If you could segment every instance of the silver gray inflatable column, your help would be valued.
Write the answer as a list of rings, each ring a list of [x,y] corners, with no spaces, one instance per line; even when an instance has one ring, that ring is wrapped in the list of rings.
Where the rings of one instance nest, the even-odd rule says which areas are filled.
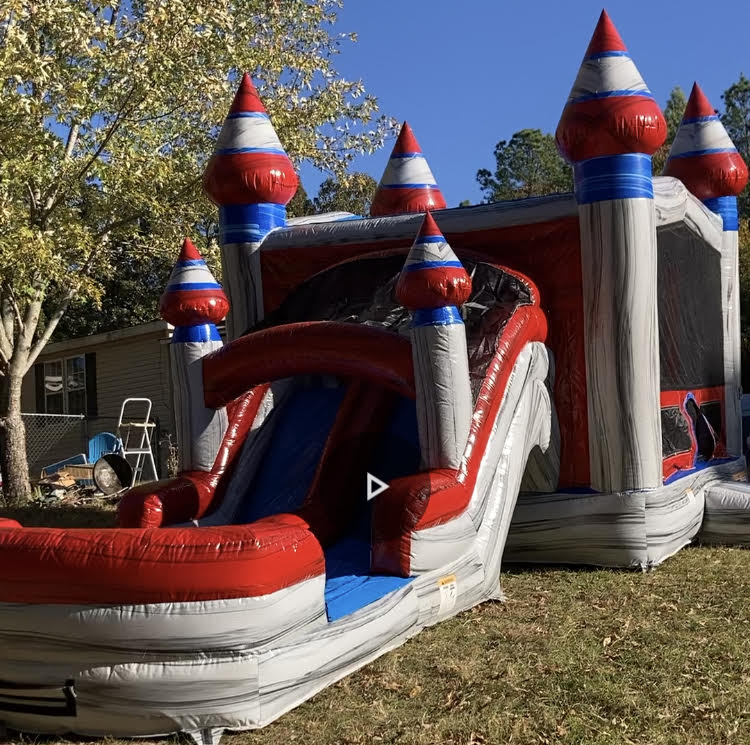
[[[661,486],[662,467],[660,417],[660,380],[657,302],[657,251],[650,157],[641,153],[600,158],[576,164],[576,184],[580,223],[591,486],[600,491],[611,492]],[[602,177],[622,175],[624,171],[640,184],[640,197],[619,199],[617,193],[602,193],[596,186]]]
[[[428,212],[418,236],[409,253],[397,287],[397,300],[412,311],[411,339],[415,381],[418,426],[423,468],[459,468],[470,431],[473,408],[465,327],[458,308],[468,297],[472,282]]]
[[[228,420],[225,408],[209,409],[203,404],[204,391],[203,387],[202,360],[207,354],[222,347],[223,343],[215,326],[210,324],[175,328],[170,347],[174,413],[179,456],[180,471],[210,471],[212,467],[228,425]]]
[[[740,309],[739,246],[737,198],[733,196],[725,196],[705,200],[706,206],[722,217],[723,225],[721,271],[725,400],[726,451],[731,455],[741,455],[744,451],[742,440],[741,332]]]
[[[227,318],[227,337],[231,340],[240,336],[264,318],[264,306],[260,259],[260,247],[262,241],[271,229],[286,225],[286,212],[285,205],[269,204],[231,205],[219,207],[222,269],[223,277],[231,308]]]
[[[472,401],[469,379],[467,346],[465,328],[458,309],[454,306],[415,312],[411,330],[412,350],[414,364],[418,423],[423,468],[459,468],[471,425]]]
[[[659,341],[657,310],[657,250],[650,155],[663,143],[667,132],[665,119],[634,63],[609,16],[603,11],[588,47],[557,128],[556,139],[559,150],[574,166],[575,192],[579,206],[587,393],[589,459],[591,487],[603,492],[656,488],[662,484]]]
[[[202,362],[204,356],[224,345],[215,324],[225,317],[229,307],[226,296],[192,242],[186,237],[160,302],[160,313],[163,319],[174,326],[170,349],[173,407],[179,456],[180,471],[209,471],[212,467],[228,425],[226,409],[208,409],[204,403]]]

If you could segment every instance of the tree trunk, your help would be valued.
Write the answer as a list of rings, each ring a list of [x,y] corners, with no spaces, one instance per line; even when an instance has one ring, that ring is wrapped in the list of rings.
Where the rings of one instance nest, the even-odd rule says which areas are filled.
[[[26,448],[25,426],[21,414],[21,398],[22,378],[14,375],[6,375],[0,378],[0,411],[5,415],[0,417],[0,468],[2,475],[2,491],[6,506],[18,506],[28,500],[31,494]]]

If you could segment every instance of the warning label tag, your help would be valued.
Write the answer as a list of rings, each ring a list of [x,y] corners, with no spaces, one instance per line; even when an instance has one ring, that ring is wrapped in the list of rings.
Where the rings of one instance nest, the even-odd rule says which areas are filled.
[[[455,607],[457,599],[457,580],[455,574],[450,574],[438,580],[438,584],[440,596],[440,602],[439,613],[442,614],[450,611]]]

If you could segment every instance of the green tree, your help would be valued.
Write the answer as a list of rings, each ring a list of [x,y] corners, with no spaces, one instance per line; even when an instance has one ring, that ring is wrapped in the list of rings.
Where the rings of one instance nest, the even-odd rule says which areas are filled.
[[[484,201],[489,202],[563,192],[572,190],[572,170],[558,154],[553,136],[536,129],[524,129],[515,133],[509,141],[503,140],[497,143],[494,152],[496,167],[494,173],[486,169],[482,169],[477,172],[477,180],[483,191]]]
[[[680,86],[675,86],[671,91],[664,110],[664,114],[667,124],[667,136],[663,145],[656,151],[652,157],[652,171],[654,175],[661,175],[665,166],[669,153],[670,149],[682,120],[687,103],[686,97]]]
[[[368,174],[357,172],[341,174],[338,178],[328,178],[321,183],[318,193],[314,200],[315,212],[320,213],[338,211],[342,211],[364,216],[369,214],[370,206],[378,183]]]
[[[20,401],[21,382],[75,297],[99,300],[103,286],[101,279],[118,271],[115,262],[124,260],[132,277],[148,256],[173,258],[182,236],[200,231],[216,214],[200,191],[200,176],[243,70],[251,71],[281,139],[295,163],[307,159],[319,168],[342,174],[355,154],[374,151],[394,129],[391,121],[377,115],[376,99],[366,95],[361,82],[342,80],[332,64],[342,42],[355,35],[334,33],[338,0],[291,0],[270,3],[263,0],[163,0],[124,2],[120,0],[5,0],[0,11],[0,248],[0,463],[6,502],[21,502],[30,493]]]
[[[301,182],[294,196],[287,206],[287,217],[298,217],[315,214],[315,207],[312,200],[308,196],[307,192]]]
[[[95,334],[149,322],[158,318],[158,300],[163,291],[174,263],[174,253],[156,253],[141,245],[117,245],[110,249],[108,270],[102,270],[97,278],[100,285],[100,297],[80,296],[73,299],[52,337],[53,341]],[[212,221],[197,228],[193,235],[193,241],[199,249],[217,278],[221,278],[221,264],[217,241],[218,222]],[[288,218],[315,214],[314,204],[309,198],[302,183],[287,206]],[[49,298],[44,306],[54,306],[55,298]]]
[[[740,217],[739,242],[740,296],[742,339],[742,360],[743,386],[744,390],[750,392],[750,193],[747,186],[738,199],[738,209]],[[750,80],[741,73],[739,79],[722,94],[725,109],[721,119],[729,135],[746,163],[750,164]]]
[[[735,145],[747,164],[750,164],[750,79],[741,73],[739,79],[722,94],[725,110],[721,117],[722,122]],[[750,217],[750,189],[746,188],[739,197],[738,206],[740,215],[744,217]]]
[[[739,262],[740,296],[741,340],[742,387],[745,392],[750,392],[750,218],[744,217],[739,220]]]

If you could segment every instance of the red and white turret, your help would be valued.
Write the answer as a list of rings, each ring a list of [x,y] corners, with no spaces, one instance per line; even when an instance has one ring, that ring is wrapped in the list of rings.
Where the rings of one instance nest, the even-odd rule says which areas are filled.
[[[446,203],[423,153],[408,123],[404,122],[383,175],[374,196],[370,212],[373,217],[442,209],[446,208]]]
[[[160,312],[163,319],[174,326],[170,351],[175,424],[181,471],[199,470],[208,472],[213,464],[228,425],[225,408],[211,409],[204,406],[202,359],[206,355],[224,345],[216,326],[227,314],[229,303],[221,287],[216,281],[202,257],[189,238],[185,238],[179,256],[160,301]]]
[[[589,460],[592,487],[604,493],[660,487],[662,476],[660,421],[654,414],[660,407],[659,335],[657,319],[657,251],[651,156],[666,138],[666,122],[608,14],[603,11],[589,44],[556,131],[557,148],[574,167],[575,195],[579,206],[587,380]]]
[[[748,169],[711,104],[696,82],[692,89],[683,118],[672,145],[664,174],[680,179],[690,191],[723,220],[721,268],[722,297],[726,442],[729,455],[741,455],[743,451],[742,439],[741,386],[741,350],[737,197],[748,182]]]
[[[293,166],[282,146],[249,75],[245,73],[204,174],[204,188],[207,194],[219,207],[223,275],[231,302],[231,312],[227,320],[228,338],[234,339],[263,318],[263,299],[259,254],[260,244],[271,230],[286,225],[286,206],[296,192],[298,179]]]
[[[396,288],[396,295],[399,302],[412,311],[411,335],[417,403],[418,427],[423,468],[459,468],[467,441],[473,410],[465,329],[459,308],[470,297],[471,279],[440,231],[429,211],[425,217],[418,235],[408,255]]]

